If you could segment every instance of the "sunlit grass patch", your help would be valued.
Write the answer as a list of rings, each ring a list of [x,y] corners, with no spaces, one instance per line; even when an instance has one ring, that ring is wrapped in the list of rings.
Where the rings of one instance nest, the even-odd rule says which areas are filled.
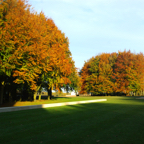
[[[46,104],[55,103],[68,102],[77,101],[90,100],[97,99],[101,99],[104,97],[53,97],[52,100],[43,100],[29,101],[20,101],[9,103],[4,104],[1,106],[22,106],[35,105]]]

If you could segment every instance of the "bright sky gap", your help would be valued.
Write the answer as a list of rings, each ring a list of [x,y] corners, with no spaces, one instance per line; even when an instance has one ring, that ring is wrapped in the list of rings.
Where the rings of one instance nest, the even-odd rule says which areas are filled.
[[[53,19],[56,25],[61,30],[62,30],[69,39],[70,44],[69,47],[72,54],[73,59],[77,68],[82,68],[84,62],[91,58],[91,57],[101,53],[109,53],[127,50],[131,50],[131,52],[136,53],[140,53],[140,52],[144,53],[144,47],[143,49],[144,43],[144,0],[108,0],[110,1],[104,0],[29,0],[29,4],[31,4],[35,11],[39,12],[43,11],[46,16]]]

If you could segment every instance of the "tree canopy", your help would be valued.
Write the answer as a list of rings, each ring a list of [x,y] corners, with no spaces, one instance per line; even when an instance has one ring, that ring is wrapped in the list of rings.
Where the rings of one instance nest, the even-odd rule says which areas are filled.
[[[43,12],[39,13],[35,12],[28,3],[27,1],[23,0],[1,0],[0,3],[0,81],[1,91],[4,89],[5,85],[13,85],[15,82],[15,89],[21,88],[23,90],[25,85],[32,93],[36,93],[42,86],[46,87],[48,90],[56,89],[60,89],[65,84],[71,84],[72,82],[70,78],[71,74],[76,70],[69,47],[69,40],[62,31],[58,29],[53,20],[46,17]],[[3,94],[1,93],[1,102],[2,100]]]
[[[93,57],[86,62],[80,72],[82,85],[80,93],[91,93],[95,95],[115,95],[119,94],[130,95],[134,94],[135,92],[139,92],[139,93],[143,91],[144,83],[144,56],[142,53],[136,54],[130,52],[132,51],[123,51],[125,52],[111,53],[113,54],[107,53],[103,53],[94,57]]]

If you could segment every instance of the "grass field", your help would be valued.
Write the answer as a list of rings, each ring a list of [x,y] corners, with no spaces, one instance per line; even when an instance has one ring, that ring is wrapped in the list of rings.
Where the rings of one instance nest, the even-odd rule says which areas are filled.
[[[45,104],[58,103],[65,102],[78,101],[89,100],[94,99],[98,99],[103,97],[53,97],[52,100],[43,100],[29,101],[23,101],[11,102],[5,103],[2,105],[0,106],[2,107],[17,106],[21,106],[36,105]]]
[[[0,143],[5,144],[39,144],[43,143],[58,144],[84,144],[82,143],[91,144],[143,144],[144,142],[144,99],[135,99],[135,97],[95,97],[97,98],[106,98],[107,100],[106,102],[94,103],[57,107],[42,109],[25,110],[21,111],[14,112],[0,113]]]

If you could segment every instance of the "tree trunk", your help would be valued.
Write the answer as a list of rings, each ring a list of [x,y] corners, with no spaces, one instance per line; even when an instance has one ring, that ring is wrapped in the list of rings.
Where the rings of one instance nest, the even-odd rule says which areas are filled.
[[[37,92],[35,92],[34,95],[34,101],[36,101]]]
[[[37,93],[41,86],[41,85],[37,87],[37,89],[34,94],[34,102],[36,99]]]
[[[39,95],[39,100],[41,100],[41,91]]]
[[[52,99],[52,89],[50,87],[48,90],[47,88],[48,94],[48,100]]]
[[[9,102],[12,102],[12,98],[11,91],[9,91]]]
[[[18,99],[17,98],[16,87],[13,87],[11,92],[12,96],[12,100],[14,101]]]
[[[3,97],[4,87],[4,83],[3,81],[0,85],[0,104],[4,103],[3,102]]]

